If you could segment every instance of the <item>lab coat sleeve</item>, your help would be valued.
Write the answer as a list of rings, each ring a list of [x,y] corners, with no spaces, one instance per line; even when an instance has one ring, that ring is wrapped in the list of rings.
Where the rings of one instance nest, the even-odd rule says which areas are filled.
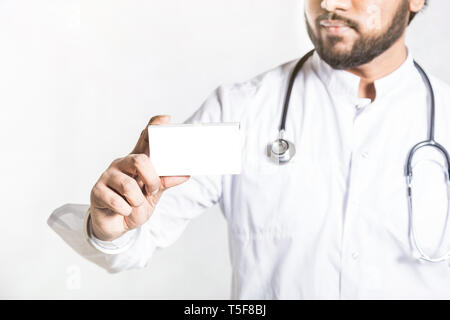
[[[170,245],[176,241],[181,235],[190,221],[198,216],[207,209],[220,201],[222,193],[222,176],[218,175],[210,176],[192,176],[184,183],[166,190],[162,195],[150,219],[142,226],[125,234],[118,239],[109,242],[96,239],[87,235],[86,228],[89,228],[88,219],[88,213],[89,205],[82,205],[68,204],[55,210],[48,219],[48,224],[68,245],[82,256],[101,267],[112,273],[133,269],[147,267],[152,259],[154,252]],[[219,87],[210,96],[201,107],[188,118],[184,123],[223,122],[223,101],[225,100],[223,87]]]

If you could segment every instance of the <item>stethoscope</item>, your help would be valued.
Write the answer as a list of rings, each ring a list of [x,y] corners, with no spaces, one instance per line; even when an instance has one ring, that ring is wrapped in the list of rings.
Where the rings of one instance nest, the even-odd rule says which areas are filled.
[[[413,177],[412,163],[415,153],[420,149],[426,147],[435,148],[443,154],[446,160],[447,168],[446,175],[447,187],[449,191],[450,175],[450,157],[447,151],[442,145],[435,141],[434,135],[435,121],[435,97],[433,88],[430,80],[423,68],[414,60],[414,65],[421,75],[426,85],[431,100],[430,105],[429,131],[427,140],[420,142],[413,146],[408,155],[406,162],[406,174],[409,215],[410,222],[409,229],[409,237],[411,245],[413,248],[412,256],[417,259],[422,261],[437,262],[441,262],[450,259],[450,251],[438,257],[432,257],[425,253],[421,245],[417,239],[416,234],[415,222],[412,205],[412,190],[411,185]],[[285,138],[286,120],[290,102],[292,90],[297,76],[305,63],[313,54],[314,49],[305,55],[296,65],[293,70],[290,77],[285,97],[281,122],[279,129],[279,137],[271,144],[270,151],[270,158],[276,163],[281,165],[289,162],[294,156],[296,152],[294,143]]]

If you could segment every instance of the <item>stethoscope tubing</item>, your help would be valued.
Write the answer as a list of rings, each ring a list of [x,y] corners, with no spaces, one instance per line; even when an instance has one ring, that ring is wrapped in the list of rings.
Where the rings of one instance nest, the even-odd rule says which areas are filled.
[[[412,163],[415,153],[422,148],[427,147],[431,147],[439,150],[445,156],[447,167],[446,175],[448,198],[450,200],[450,157],[447,151],[442,145],[435,141],[435,94],[429,77],[422,67],[414,60],[414,65],[419,72],[424,81],[428,91],[430,100],[430,113],[428,131],[428,139],[418,143],[412,147],[407,157],[405,169],[405,173],[407,180],[409,218],[409,236],[411,245],[417,254],[417,259],[435,263],[444,261],[450,259],[450,252],[438,257],[431,257],[426,254],[419,242],[416,235],[417,233],[415,225],[415,221],[412,200],[412,193],[411,184],[413,177]],[[272,145],[272,152],[271,156],[281,164],[286,163],[292,158],[295,153],[295,145],[287,140],[283,139],[286,128],[287,115],[290,103],[292,91],[295,83],[295,80],[302,69],[306,61],[313,55],[315,50],[312,50],[301,58],[294,68],[290,76],[283,106],[283,111],[279,128],[279,137]],[[288,148],[283,152],[274,152],[273,145],[278,142],[287,142]],[[447,225],[450,206],[450,202],[448,202],[447,211],[446,226],[445,230],[447,229]],[[290,148],[294,150],[290,154],[285,154]]]

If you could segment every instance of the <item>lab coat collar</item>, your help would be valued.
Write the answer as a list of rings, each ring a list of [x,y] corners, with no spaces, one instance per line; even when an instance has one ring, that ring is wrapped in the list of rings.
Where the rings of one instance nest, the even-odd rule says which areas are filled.
[[[330,92],[334,95],[347,97],[352,101],[356,103],[360,102],[362,98],[358,98],[360,79],[361,78],[348,71],[334,69],[319,57],[317,51],[315,51],[312,58],[312,65],[319,78],[324,82]],[[376,95],[376,100],[380,99],[388,95],[392,92],[393,88],[397,88],[401,85],[405,83],[405,80],[409,79],[411,75],[411,71],[415,71],[414,62],[409,50],[408,49],[407,57],[403,64],[389,75],[375,81]]]

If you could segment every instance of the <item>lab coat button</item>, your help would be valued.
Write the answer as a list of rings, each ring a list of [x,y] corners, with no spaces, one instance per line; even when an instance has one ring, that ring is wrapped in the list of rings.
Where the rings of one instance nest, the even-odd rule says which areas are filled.
[[[353,252],[352,254],[352,258],[355,260],[357,260],[359,257],[359,253],[357,252]]]
[[[366,159],[369,157],[369,153],[366,151],[365,151],[361,153],[362,157]]]
[[[355,109],[358,111],[364,108],[366,106],[362,103],[357,104],[355,105]]]

